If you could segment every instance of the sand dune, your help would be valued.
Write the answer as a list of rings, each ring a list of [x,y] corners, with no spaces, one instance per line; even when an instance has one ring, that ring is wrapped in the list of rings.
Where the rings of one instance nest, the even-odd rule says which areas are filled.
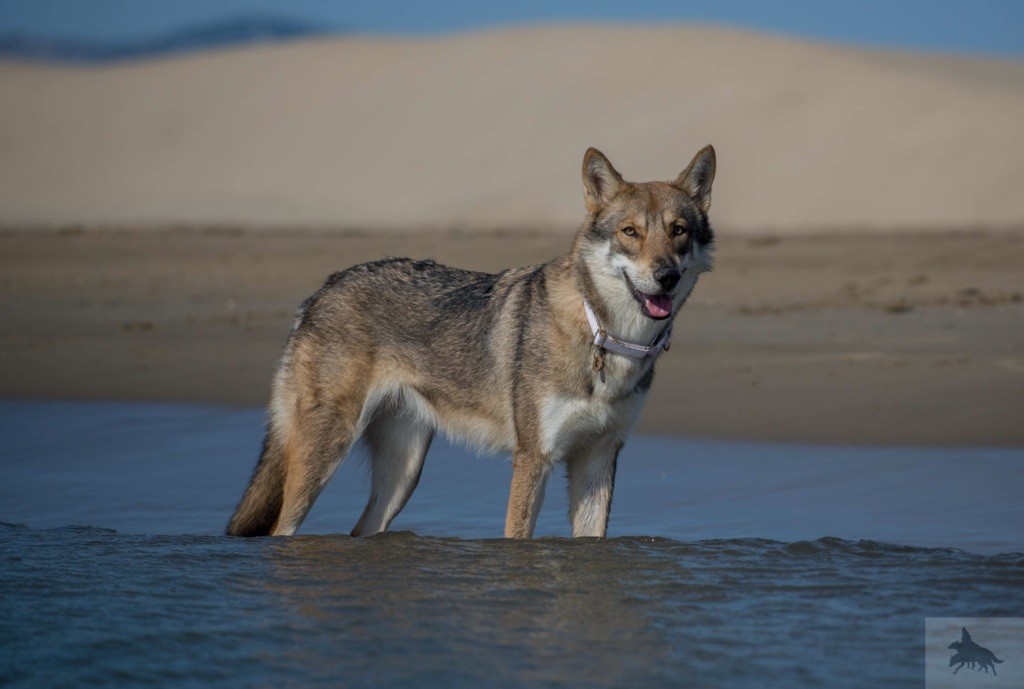
[[[477,228],[576,224],[583,209],[577,169],[586,146],[601,147],[628,178],[673,178],[700,146],[712,141],[720,154],[714,216],[721,229],[791,231],[836,227],[852,228],[1003,226],[1024,224],[1024,63],[894,54],[824,46],[717,29],[560,27],[515,29],[432,40],[338,39],[199,55],[124,66],[82,69],[0,64],[0,224],[237,222],[402,228],[436,226]]]

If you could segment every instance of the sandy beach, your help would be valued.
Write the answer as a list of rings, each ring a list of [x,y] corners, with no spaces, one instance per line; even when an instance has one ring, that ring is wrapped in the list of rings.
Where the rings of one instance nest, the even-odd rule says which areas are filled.
[[[972,233],[837,234],[797,237],[720,235],[716,270],[704,278],[678,320],[673,348],[659,361],[656,382],[638,427],[643,432],[710,438],[857,444],[1011,446],[1024,444],[1020,405],[1024,382],[1024,235]],[[386,255],[426,257],[473,269],[492,270],[544,261],[568,249],[571,229],[497,233],[262,230],[223,228],[3,230],[0,239],[0,396],[11,398],[162,400],[261,407],[296,306],[332,271]]]

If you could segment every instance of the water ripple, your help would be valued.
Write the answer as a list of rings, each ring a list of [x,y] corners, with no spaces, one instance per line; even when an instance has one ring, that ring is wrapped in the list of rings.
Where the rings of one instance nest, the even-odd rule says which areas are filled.
[[[965,613],[1006,616],[1024,608],[1024,558],[1019,554],[984,556],[951,549],[912,548],[884,543],[827,538],[789,543],[759,539],[680,541],[662,538],[626,537],[595,541],[550,538],[524,542],[423,537],[404,531],[363,540],[334,536],[242,540],[208,536],[139,536],[80,526],[45,530],[0,524],[0,589],[5,615],[0,641],[5,650],[0,677],[11,686],[74,685],[246,686],[278,683],[302,686],[396,686],[678,686],[682,678],[706,678],[706,686],[912,686],[920,680],[921,617]],[[795,642],[813,650],[802,656],[789,652]]]

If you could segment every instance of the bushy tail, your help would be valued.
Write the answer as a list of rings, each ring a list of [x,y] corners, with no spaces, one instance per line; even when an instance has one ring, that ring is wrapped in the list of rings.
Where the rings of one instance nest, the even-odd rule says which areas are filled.
[[[249,484],[228,525],[226,533],[230,536],[265,536],[270,534],[278,519],[283,503],[285,472],[284,450],[273,436],[273,432],[268,428],[260,458],[254,470]]]
[[[1000,663],[1000,664],[1004,662],[1005,661],[997,658],[993,655],[993,658],[992,658],[995,663]]]

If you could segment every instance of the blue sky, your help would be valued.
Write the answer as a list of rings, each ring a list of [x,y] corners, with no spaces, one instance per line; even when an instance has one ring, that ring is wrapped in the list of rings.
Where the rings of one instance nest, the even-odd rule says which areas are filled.
[[[882,47],[1024,56],[1024,0],[817,0],[673,0],[526,0],[505,2],[453,0],[431,2],[407,0],[353,0],[345,2],[322,0],[0,0],[0,33],[15,30],[48,36],[100,39],[135,39],[231,15],[252,13],[275,14],[301,18],[357,33],[414,35],[444,33],[484,27],[554,21],[588,21],[644,23],[695,22],[724,24],[821,40]]]

